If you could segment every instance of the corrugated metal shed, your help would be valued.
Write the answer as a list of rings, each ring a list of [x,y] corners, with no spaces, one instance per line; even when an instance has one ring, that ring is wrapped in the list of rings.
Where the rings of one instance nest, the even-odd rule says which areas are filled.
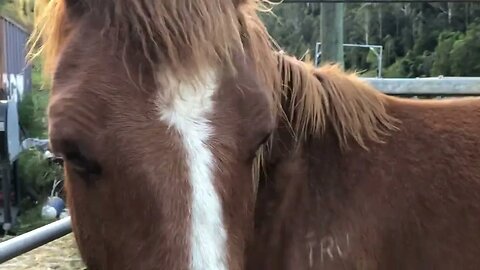
[[[0,61],[1,83],[2,93],[0,95],[0,99],[6,99],[5,92],[8,93],[8,99],[12,99],[16,101],[20,100],[24,93],[31,91],[31,67],[26,62],[27,47],[26,46],[29,35],[29,32],[21,26],[10,19],[4,17],[0,17]]]
[[[27,43],[29,35],[28,31],[13,21],[4,17],[0,17],[0,104],[3,109],[1,113],[5,114],[1,123],[4,129],[0,131],[3,134],[2,139],[3,149],[0,153],[1,169],[8,173],[0,175],[1,180],[1,193],[4,194],[2,204],[3,211],[0,211],[1,221],[3,229],[8,229],[15,220],[15,212],[12,206],[19,203],[20,195],[19,189],[20,185],[19,179],[13,173],[12,166],[13,162],[17,160],[18,156],[21,151],[19,119],[18,116],[18,105],[24,94],[31,91],[32,80],[31,75],[31,68],[27,63],[26,59],[27,49]],[[15,202],[10,201],[10,193],[15,189]]]

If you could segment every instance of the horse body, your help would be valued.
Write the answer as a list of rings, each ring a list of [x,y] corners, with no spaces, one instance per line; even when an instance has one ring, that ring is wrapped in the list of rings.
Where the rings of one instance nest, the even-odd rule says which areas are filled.
[[[306,99],[292,104],[292,91],[324,91],[330,108],[343,106],[345,111],[330,112],[323,132],[309,133],[301,138],[294,137],[301,132],[291,132],[297,118],[305,122],[306,116],[284,120],[274,134],[268,152],[264,157],[264,170],[266,174],[260,182],[256,205],[256,222],[255,242],[250,249],[248,269],[476,269],[480,263],[480,154],[480,99],[471,98],[436,101],[420,101],[386,97],[343,73],[321,68],[310,72],[313,88],[307,89],[293,79],[287,80],[291,89],[284,103],[287,112],[290,107],[300,111]],[[392,116],[386,123],[395,123],[395,127],[387,128],[389,134],[380,140],[370,137],[364,128],[373,123],[354,116],[366,110],[377,110],[374,114]],[[365,139],[363,148],[355,139],[359,131]],[[303,67],[297,67],[297,74],[310,71]],[[284,60],[291,66],[299,64]],[[347,125],[354,127],[349,134]],[[375,107],[376,102],[384,104]],[[346,146],[342,138],[347,138]]]

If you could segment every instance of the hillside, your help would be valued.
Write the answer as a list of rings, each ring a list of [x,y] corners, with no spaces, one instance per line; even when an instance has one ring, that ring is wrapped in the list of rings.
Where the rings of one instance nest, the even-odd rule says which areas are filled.
[[[383,45],[384,51],[383,63],[384,70],[384,77],[415,77],[443,75],[448,76],[480,76],[480,2],[455,2],[450,3],[345,3],[344,32],[344,43]],[[320,41],[320,3],[310,3],[308,4],[282,4],[272,9],[276,16],[263,16],[269,30],[271,34],[285,50],[295,54],[300,58],[308,49],[313,58],[315,43]],[[345,64],[347,68],[354,68],[358,70],[367,70],[367,74],[374,75],[377,64],[374,54],[363,48],[345,48]]]

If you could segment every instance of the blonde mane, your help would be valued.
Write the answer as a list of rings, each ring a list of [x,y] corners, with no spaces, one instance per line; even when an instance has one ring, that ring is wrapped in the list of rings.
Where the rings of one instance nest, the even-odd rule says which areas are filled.
[[[334,129],[342,148],[348,147],[348,139],[352,138],[362,147],[367,149],[365,138],[379,143],[383,142],[381,137],[389,134],[389,132],[396,129],[395,124],[397,120],[388,114],[385,107],[385,102],[388,97],[375,89],[366,82],[362,80],[354,73],[346,73],[337,65],[330,63],[316,69],[311,63],[304,62],[279,52],[277,56],[279,68],[282,75],[283,88],[277,89],[290,103],[285,115],[291,125],[293,133],[297,139],[301,141],[311,135],[322,135],[327,125],[327,121]]]
[[[345,72],[336,64],[327,64],[316,69],[312,63],[301,61],[282,52],[276,53],[278,73],[280,74],[281,86],[276,88],[277,105],[283,109],[279,115],[279,120],[288,124],[294,141],[294,150],[310,138],[322,136],[326,130],[327,126],[333,128],[339,142],[340,151],[344,151],[349,148],[349,143],[351,139],[361,147],[368,151],[367,140],[378,143],[384,143],[382,137],[389,135],[391,131],[397,130],[398,119],[388,114],[385,107],[386,101],[389,97],[378,91],[361,79],[354,73]],[[257,154],[253,169],[254,180],[257,185],[261,174],[266,174],[264,163],[272,147],[273,137],[263,145]]]
[[[29,58],[42,57],[45,75],[51,80],[59,55],[79,18],[87,16],[103,19],[102,35],[107,35],[121,46],[132,44],[141,50],[152,67],[162,61],[178,76],[185,79],[192,79],[202,68],[222,63],[233,69],[232,51],[243,51],[244,47],[242,42],[248,42],[251,52],[255,57],[258,70],[267,84],[271,86],[275,78],[260,71],[267,65],[274,65],[274,57],[262,63],[261,58],[265,58],[266,52],[272,49],[268,45],[268,34],[256,13],[270,3],[265,0],[238,0],[234,1],[218,0],[178,0],[174,1],[122,0],[109,1],[83,0],[82,11],[77,14],[67,11],[66,0],[36,0],[34,29],[29,41],[30,49]],[[251,29],[252,33],[245,32]]]

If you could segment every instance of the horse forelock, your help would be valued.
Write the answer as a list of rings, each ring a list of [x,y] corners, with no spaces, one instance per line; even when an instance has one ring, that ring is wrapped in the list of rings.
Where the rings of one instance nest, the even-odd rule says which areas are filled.
[[[28,41],[29,51],[27,56],[30,61],[40,56],[42,57],[43,71],[45,76],[50,78],[51,77],[56,66],[56,63],[59,52],[70,32],[69,24],[65,12],[65,1],[56,1],[40,0],[35,2],[35,21],[32,33]]]
[[[240,24],[240,17],[257,17],[252,13],[247,15],[242,13],[254,12],[264,6],[265,0],[244,0],[240,1],[208,0],[197,1],[185,0],[152,1],[144,0],[121,0],[111,1],[81,0],[83,8],[69,7],[67,0],[36,1],[36,19],[33,33],[29,41],[30,48],[29,59],[42,55],[45,75],[51,78],[56,67],[56,63],[61,50],[76,24],[84,18],[88,20],[93,16],[98,20],[103,20],[99,26],[102,34],[109,35],[111,40],[122,44],[112,44],[112,47],[132,46],[138,51],[142,51],[145,59],[154,68],[161,61],[166,64],[179,78],[192,79],[206,66],[214,66],[222,63],[234,71],[232,56],[233,51],[242,51],[244,47],[242,42],[249,28]],[[249,18],[251,24],[256,20]],[[256,22],[252,24],[261,25]]]

